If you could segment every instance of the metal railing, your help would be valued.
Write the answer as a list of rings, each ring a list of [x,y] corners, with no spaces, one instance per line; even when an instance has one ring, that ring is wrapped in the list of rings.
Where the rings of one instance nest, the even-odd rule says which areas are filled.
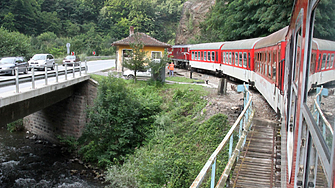
[[[67,74],[69,73],[73,73],[73,78],[75,78],[75,73],[78,72],[80,77],[82,75],[82,71],[85,70],[85,74],[87,74],[88,67],[87,66],[87,61],[85,61],[85,66],[83,67],[82,68],[81,63],[76,68],[73,63],[72,68],[68,69],[67,65],[65,65],[65,69],[60,71],[58,69],[58,65],[55,65],[55,71],[49,72],[47,71],[47,67],[45,67],[45,71],[44,74],[41,74],[35,75],[35,71],[33,67],[32,69],[32,73],[31,75],[19,77],[18,70],[17,66],[15,69],[15,78],[0,80],[0,88],[3,87],[12,85],[16,85],[16,93],[19,93],[19,84],[28,82],[32,82],[32,89],[35,89],[35,82],[36,80],[45,79],[45,85],[48,85],[48,78],[56,77],[56,82],[59,82],[58,77],[62,75],[65,75],[65,80],[69,79],[68,78]]]
[[[322,111],[321,107],[320,107],[322,96],[328,96],[328,89],[324,88],[323,89],[323,86],[317,88],[317,94],[314,99],[313,114],[314,120],[315,118],[316,123],[319,127],[322,132],[324,138],[328,146],[331,148],[332,140],[332,139],[334,132],[333,128],[327,119]],[[331,135],[332,136],[327,136],[327,135]]]
[[[224,187],[225,184],[229,176],[231,170],[236,160],[239,156],[239,154],[243,147],[245,143],[247,134],[250,129],[252,125],[251,121],[255,112],[252,109],[252,97],[248,89],[248,86],[244,84],[242,87],[238,87],[238,91],[243,91],[244,95],[244,108],[240,115],[222,141],[213,153],[204,166],[190,187],[191,188],[196,188],[200,187],[207,173],[211,169],[211,188],[214,188],[215,181],[216,165],[216,160],[218,156],[227,144],[229,139],[229,159],[227,164],[219,180],[216,184],[216,188],[220,187]],[[233,134],[238,125],[240,125],[239,130],[239,140],[235,148],[234,152],[232,152],[233,140]]]

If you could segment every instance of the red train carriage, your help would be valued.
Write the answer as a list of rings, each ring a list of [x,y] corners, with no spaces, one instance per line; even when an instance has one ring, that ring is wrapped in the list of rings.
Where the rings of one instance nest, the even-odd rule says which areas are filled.
[[[190,59],[190,67],[194,70],[199,70],[197,69],[212,71],[217,72],[220,70],[221,62],[220,50],[222,46],[226,42],[219,42],[215,43],[211,43],[197,44],[190,47],[190,54],[191,52]]]
[[[334,152],[335,138],[333,133],[334,125],[330,124],[328,120],[334,120],[334,115],[325,116],[322,111],[325,110],[334,109],[334,105],[329,107],[320,111],[313,107],[314,102],[308,94],[311,83],[316,81],[309,80],[318,75],[331,70],[332,49],[324,48],[323,40],[313,39],[314,25],[316,10],[319,1],[315,0],[295,0],[291,20],[286,38],[287,42],[286,50],[284,86],[283,115],[282,134],[282,161],[286,160],[281,169],[282,175],[281,181],[285,182],[284,187],[335,187],[334,177],[335,171],[335,159]],[[330,75],[329,81],[333,79],[335,75]]]
[[[190,47],[193,45],[175,45],[168,49],[168,57],[172,59],[176,67],[185,68],[186,68],[189,66],[190,54]]]
[[[309,89],[318,85],[329,83],[334,81],[335,77],[334,78],[335,72],[335,67],[334,62],[335,58],[335,42],[333,41],[326,40],[315,38],[313,38],[313,43],[311,59],[309,77],[308,82],[309,80],[308,89]]]
[[[283,78],[283,68],[285,64],[285,54],[286,44],[285,37],[289,27],[286,27],[268,36],[257,42],[255,46],[255,64],[254,69],[255,73],[254,76],[255,86],[259,92],[263,95],[273,109],[279,112],[282,112],[282,107],[281,103],[282,99]]]
[[[253,83],[254,79],[253,73],[254,65],[254,48],[257,42],[263,38],[254,38],[252,39],[248,39],[228,42],[224,43],[221,48],[219,60],[221,58],[220,65],[218,68],[219,72],[223,73],[225,75],[236,78],[245,82]]]

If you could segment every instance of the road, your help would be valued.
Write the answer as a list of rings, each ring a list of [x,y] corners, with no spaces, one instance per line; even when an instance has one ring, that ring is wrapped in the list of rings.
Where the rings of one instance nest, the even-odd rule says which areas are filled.
[[[88,68],[88,73],[92,73],[97,72],[115,67],[115,60],[113,59],[111,60],[101,60],[91,61],[87,62]],[[0,96],[1,98],[1,93],[13,91],[14,92],[16,91],[16,87],[14,84],[13,86],[9,86],[0,88]],[[25,88],[31,88],[33,84],[29,83],[24,83],[19,85],[21,90]],[[3,75],[5,76],[0,76],[0,80],[3,80],[11,78],[15,78],[15,76],[11,76]],[[45,82],[44,78],[43,80],[39,80],[35,81],[36,86],[40,84],[44,84]],[[19,77],[30,75],[33,72],[29,71],[28,74],[24,74],[20,73]],[[48,80],[48,84],[49,83],[55,82],[55,78],[49,78]],[[35,69],[35,75],[40,74],[44,74],[44,71],[36,71]],[[63,70],[66,68],[62,66],[59,66],[58,68],[59,70]],[[59,80],[64,79],[64,76],[60,76],[59,79]],[[72,73],[70,73],[69,72],[68,77],[72,77]],[[84,62],[83,61],[82,66],[84,66]],[[76,73],[76,75],[79,75],[79,73]]]

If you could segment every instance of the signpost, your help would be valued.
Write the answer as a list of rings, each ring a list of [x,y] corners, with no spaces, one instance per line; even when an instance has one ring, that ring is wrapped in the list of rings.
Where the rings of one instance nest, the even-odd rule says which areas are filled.
[[[66,45],[67,49],[67,53],[69,56],[70,52],[70,43],[67,43]]]

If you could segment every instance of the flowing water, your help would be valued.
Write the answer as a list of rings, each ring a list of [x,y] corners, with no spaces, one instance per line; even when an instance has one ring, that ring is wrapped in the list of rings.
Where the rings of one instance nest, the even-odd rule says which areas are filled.
[[[5,188],[9,187],[22,188],[28,187],[45,188],[55,187],[60,188],[104,187],[99,181],[94,179],[90,169],[85,168],[84,165],[73,160],[70,160],[70,156],[63,155],[61,148],[44,141],[30,139],[26,139],[26,133],[24,132],[12,133],[0,127],[0,188]]]

